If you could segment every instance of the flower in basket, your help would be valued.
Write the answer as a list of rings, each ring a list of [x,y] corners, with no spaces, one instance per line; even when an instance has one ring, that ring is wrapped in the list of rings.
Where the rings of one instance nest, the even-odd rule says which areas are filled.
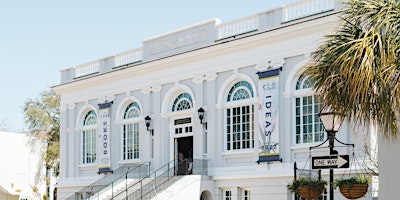
[[[357,199],[363,197],[364,197],[368,190],[368,186],[371,181],[371,179],[366,177],[363,175],[357,175],[359,176],[353,176],[355,177],[337,179],[334,183],[335,187],[339,187],[340,191],[342,195],[349,199]]]
[[[302,177],[300,178],[292,181],[287,187],[288,189],[296,194],[297,194],[304,198],[308,199],[312,199],[317,198],[321,195],[327,184],[328,183],[324,180],[319,178],[306,177]]]

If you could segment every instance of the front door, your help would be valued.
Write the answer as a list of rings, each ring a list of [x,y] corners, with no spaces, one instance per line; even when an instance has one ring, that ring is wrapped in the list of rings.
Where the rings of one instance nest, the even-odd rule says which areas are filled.
[[[173,152],[175,161],[176,164],[180,163],[178,168],[178,174],[182,175],[185,174],[189,174],[191,170],[190,166],[191,167],[193,159],[193,126],[191,117],[181,117],[173,120],[173,126],[174,124],[173,133],[173,138],[174,148]]]
[[[184,175],[191,174],[192,170],[193,154],[193,136],[188,136],[186,137],[182,137],[176,138],[175,146],[176,154],[178,159],[177,161],[179,165],[178,166],[178,175]]]

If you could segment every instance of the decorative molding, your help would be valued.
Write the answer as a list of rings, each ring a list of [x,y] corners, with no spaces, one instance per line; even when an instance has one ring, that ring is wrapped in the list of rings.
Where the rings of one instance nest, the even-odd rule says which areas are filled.
[[[207,40],[207,31],[208,30],[204,29],[193,33],[184,34],[179,36],[178,37],[169,39],[156,41],[148,47],[150,56],[151,55],[153,55],[165,52],[183,47],[202,42]]]
[[[212,73],[208,73],[203,75],[197,75],[193,78],[193,82],[197,84],[202,82],[205,81],[211,81],[216,80],[217,76],[217,73],[213,72]]]
[[[74,102],[73,104],[69,104],[68,103],[67,108],[71,110],[75,108],[76,106],[76,105]]]
[[[205,75],[197,75],[193,77],[193,82],[197,84],[202,83],[205,79]]]
[[[108,102],[114,101],[115,97],[115,95],[109,95],[105,97],[107,103]]]
[[[142,88],[141,92],[144,94],[149,94],[152,90],[152,89],[149,85],[148,87]]]
[[[102,103],[109,102],[113,101],[115,99],[115,95],[106,95],[108,96],[101,97],[97,99],[98,103]]]
[[[151,87],[151,91],[153,92],[157,92],[161,91],[162,87],[162,86],[158,84],[159,85],[154,85]]]
[[[265,60],[267,61],[256,64],[255,69],[258,71],[264,71],[268,70],[275,69],[282,67],[285,63],[285,59],[283,58],[276,58],[278,59]]]
[[[157,92],[161,91],[162,87],[162,86],[158,84],[159,85],[148,86],[144,88],[142,88],[141,92],[144,94],[148,94],[152,92]]]
[[[285,60],[284,58],[280,58],[278,59],[272,60],[271,65],[273,68],[277,68],[281,67],[285,64]]]
[[[97,99],[97,102],[100,103],[105,103],[106,101],[106,97],[101,97]]]
[[[205,80],[208,81],[212,81],[216,80],[217,76],[218,77],[217,73],[210,73],[205,75]]]

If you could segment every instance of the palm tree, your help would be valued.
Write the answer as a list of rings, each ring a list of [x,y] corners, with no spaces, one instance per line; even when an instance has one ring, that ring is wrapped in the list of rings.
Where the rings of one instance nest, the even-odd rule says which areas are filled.
[[[377,122],[378,129],[388,138],[399,138],[399,129],[397,120],[400,119],[400,84],[399,77],[400,67],[399,63],[400,55],[400,1],[396,0],[348,0],[340,18],[340,25],[336,32],[326,37],[326,41],[321,45],[313,55],[315,61],[306,67],[300,75],[308,77],[315,84],[314,88],[319,92],[321,102],[341,113],[359,125],[366,125]]]

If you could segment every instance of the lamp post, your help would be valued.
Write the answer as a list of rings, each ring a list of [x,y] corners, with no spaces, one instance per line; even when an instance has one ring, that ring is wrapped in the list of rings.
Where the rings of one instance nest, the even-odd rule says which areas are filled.
[[[326,107],[317,115],[319,116],[324,127],[328,135],[329,147],[330,151],[330,155],[336,155],[339,153],[338,152],[334,150],[334,142],[336,133],[339,129],[343,121],[344,117],[341,115],[330,109],[330,107]],[[334,189],[333,184],[334,174],[333,169],[330,169],[330,176],[329,180],[330,186],[330,192],[329,190],[330,196],[330,200],[334,200]]]

